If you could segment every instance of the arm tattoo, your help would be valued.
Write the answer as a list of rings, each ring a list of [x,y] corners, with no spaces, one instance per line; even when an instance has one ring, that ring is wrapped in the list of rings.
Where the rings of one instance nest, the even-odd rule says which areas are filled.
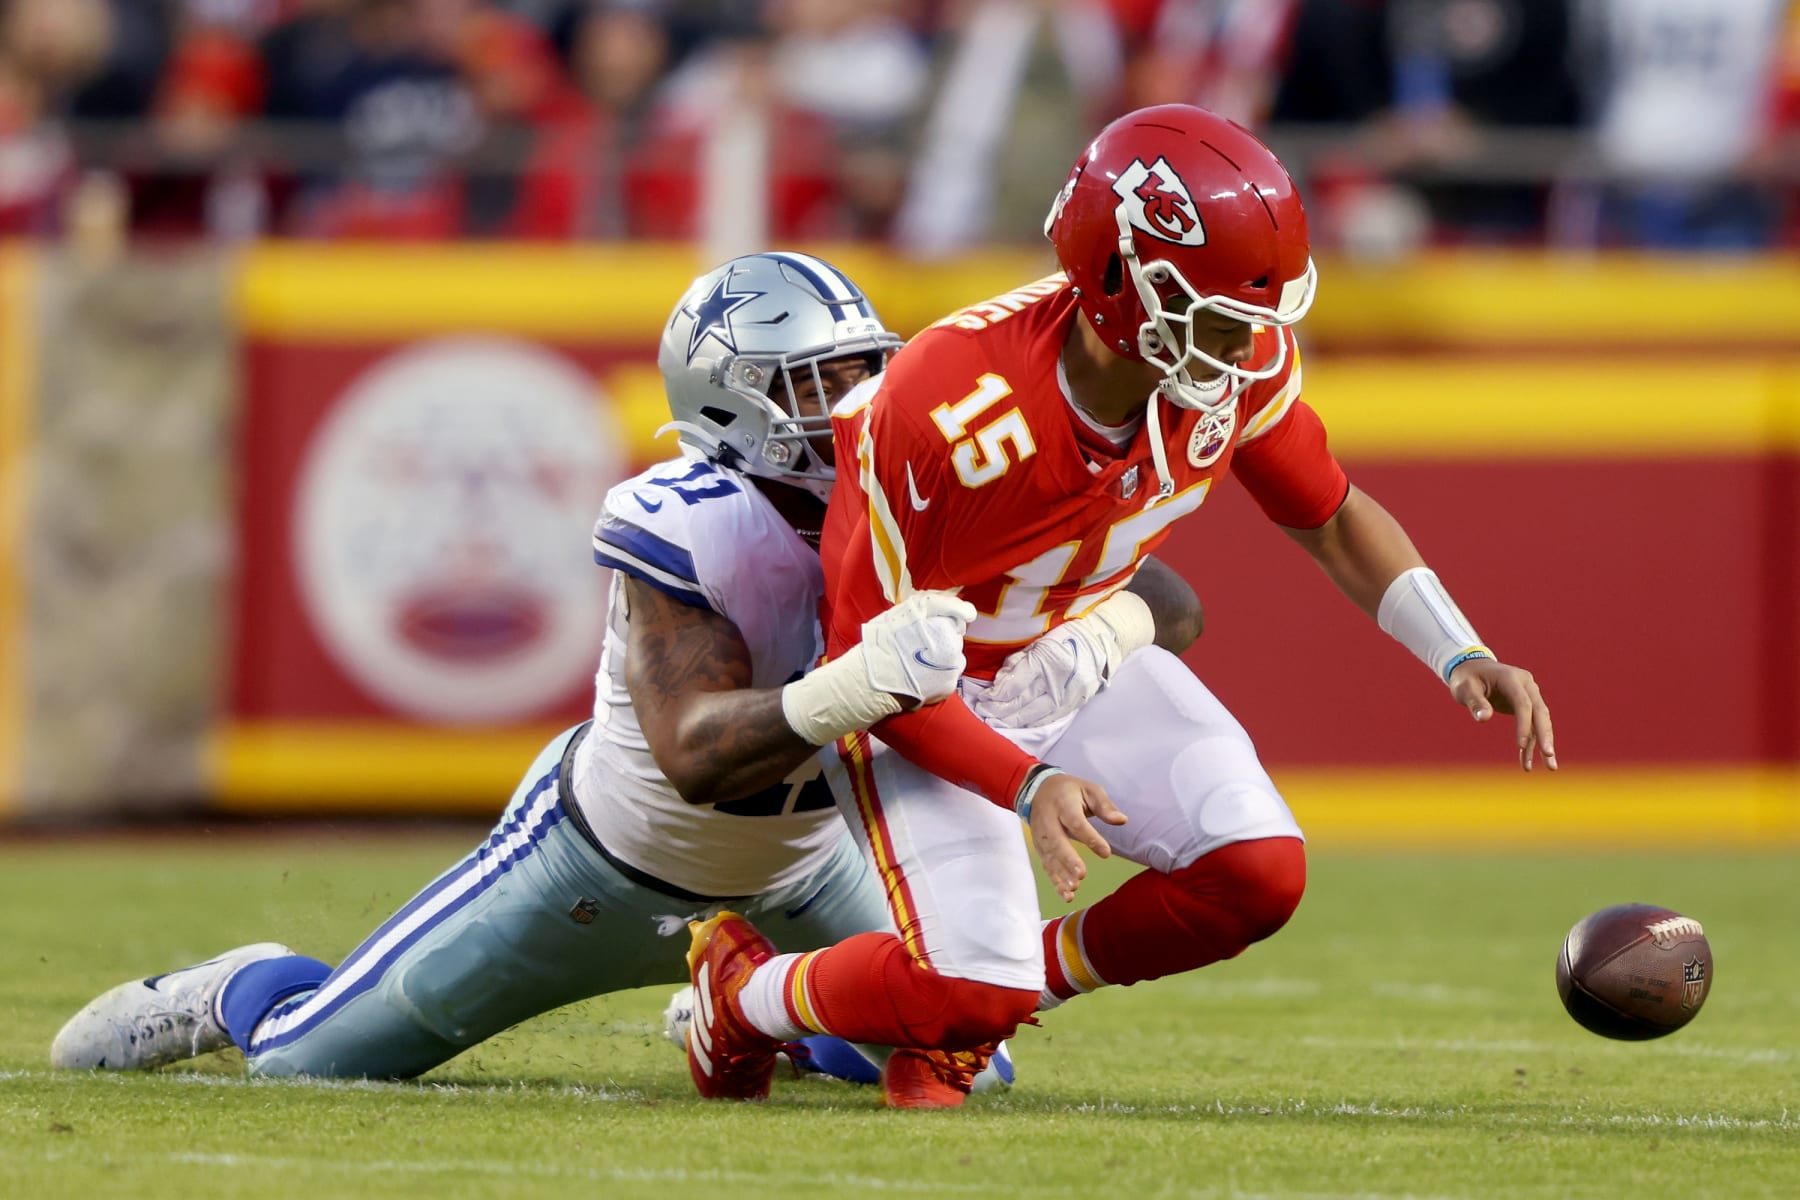
[[[710,611],[687,605],[635,580],[628,581],[630,607],[627,675],[635,703],[640,703],[640,685],[649,692],[642,698],[652,704],[678,698],[691,691],[720,691],[749,687],[751,678],[750,654],[735,626],[729,620]]]
[[[737,628],[724,616],[682,603],[634,579],[626,579],[629,607],[626,682],[640,723],[659,767],[687,800],[714,803],[743,797],[778,783],[817,750],[792,730],[783,714],[780,688],[753,689],[750,652]]]

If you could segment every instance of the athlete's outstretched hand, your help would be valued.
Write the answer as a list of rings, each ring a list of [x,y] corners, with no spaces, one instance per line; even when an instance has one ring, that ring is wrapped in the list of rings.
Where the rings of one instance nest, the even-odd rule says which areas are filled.
[[[870,686],[902,699],[929,705],[953,695],[966,664],[963,649],[963,632],[976,615],[975,607],[947,592],[918,592],[863,624],[861,643]]]
[[[1111,857],[1111,846],[1090,821],[1090,817],[1114,826],[1125,824],[1127,819],[1099,785],[1061,771],[1043,780],[1032,796],[1029,823],[1032,842],[1044,871],[1065,903],[1071,902],[1087,870],[1075,844],[1085,845],[1100,858]]]
[[[1531,771],[1535,752],[1541,750],[1546,765],[1553,771],[1558,769],[1550,711],[1533,676],[1528,671],[1484,657],[1464,661],[1451,673],[1450,686],[1455,699],[1470,711],[1475,721],[1486,722],[1495,710],[1515,717],[1515,738],[1522,770]]]

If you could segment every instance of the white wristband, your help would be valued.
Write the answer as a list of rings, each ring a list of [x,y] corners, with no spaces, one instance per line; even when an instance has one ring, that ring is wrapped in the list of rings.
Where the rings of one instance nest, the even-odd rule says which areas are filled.
[[[1431,569],[1419,566],[1402,573],[1387,588],[1378,607],[1377,619],[1380,628],[1412,652],[1448,684],[1450,673],[1463,662],[1476,658],[1497,657],[1486,647]]]
[[[811,745],[824,746],[901,711],[901,701],[889,692],[877,690],[869,682],[863,647],[858,645],[782,689],[782,710],[791,728]]]
[[[1136,594],[1126,590],[1120,590],[1103,601],[1088,614],[1104,624],[1113,634],[1117,642],[1119,662],[1133,652],[1154,643],[1156,631],[1154,617],[1147,603]],[[1118,662],[1108,661],[1109,673],[1117,668]]]

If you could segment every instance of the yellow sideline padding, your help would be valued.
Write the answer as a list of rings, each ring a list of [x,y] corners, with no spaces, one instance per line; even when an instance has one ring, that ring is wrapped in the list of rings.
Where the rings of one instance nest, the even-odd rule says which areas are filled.
[[[675,300],[709,266],[691,245],[554,246],[479,244],[398,247],[367,244],[306,245],[271,241],[246,249],[239,258],[235,304],[239,327],[251,335],[355,341],[376,341],[465,330],[482,330],[553,339],[655,342]],[[910,334],[951,311],[1055,270],[1047,250],[987,252],[934,263],[915,263],[866,247],[826,247],[821,255],[851,275],[868,293],[888,326]]]
[[[0,244],[0,818],[16,810],[22,773],[26,635],[23,562],[27,548],[28,445],[32,424],[31,402],[34,391],[35,353],[33,320],[35,256],[27,246]]]
[[[692,252],[658,247],[524,246],[443,245],[398,247],[356,244],[321,246],[268,242],[246,250],[240,258],[235,301],[240,328],[251,334],[364,341],[474,329],[586,341],[600,337],[655,339],[672,303],[701,269]]]
[[[1583,768],[1552,774],[1540,767],[1529,776],[1500,764],[1491,769],[1286,769],[1273,774],[1313,844],[1320,847],[1390,846],[1642,848],[1695,846],[1800,846],[1800,772],[1778,768]],[[535,757],[558,728],[498,733],[384,731],[338,726],[264,725],[223,730],[213,748],[219,810],[259,814],[409,813],[497,815]]]
[[[1791,257],[1581,255],[1462,250],[1417,255],[1392,263],[1325,259],[1317,303],[1302,325],[1307,338],[1401,350],[1420,345],[1556,347],[1577,354],[1600,347],[1682,348],[1680,359],[1666,363],[1668,380],[1681,375],[1683,389],[1705,384],[1687,375],[1697,349],[1711,350],[1707,368],[1745,344],[1800,349],[1800,271]],[[243,329],[255,334],[364,340],[473,328],[549,337],[633,339],[656,336],[674,300],[707,264],[690,244],[585,245],[473,244],[421,246],[267,243],[248,248],[240,258],[236,309]],[[1047,245],[981,251],[944,260],[914,261],[868,246],[806,246],[846,271],[864,287],[889,326],[909,335],[951,311],[1049,274],[1056,266]]]
[[[1368,345],[1373,355],[1320,354],[1309,359],[1306,397],[1325,417],[1337,450],[1353,457],[1546,457],[1578,455],[1737,454],[1800,449],[1800,273],[1789,260],[1550,256],[1459,252],[1382,265],[1327,262],[1319,300],[1301,334],[1336,347]],[[249,249],[240,258],[236,304],[240,326],[250,334],[282,339],[380,342],[477,330],[556,340],[620,343],[647,352],[658,336],[669,305],[704,265],[690,246],[320,246],[268,243]],[[930,263],[908,261],[877,248],[836,246],[821,251],[866,287],[890,326],[910,334],[953,309],[1040,276],[1055,266],[1042,249],[991,251]],[[630,425],[633,452],[650,458],[662,451],[649,435],[663,421],[660,381],[647,358],[616,368],[610,389],[647,400]]]
[[[1588,255],[1539,252],[1456,250],[1414,256],[1393,264],[1321,261],[1318,299],[1300,328],[1339,343],[1367,341],[1402,349],[1413,342],[1564,347],[1576,354],[1603,346],[1642,345],[1652,356],[1674,345],[1683,349],[1664,362],[1666,386],[1709,388],[1704,375],[1746,342],[1800,348],[1800,272],[1793,255]],[[1710,351],[1703,363],[1694,356],[1696,347]]]
[[[1521,458],[1744,455],[1800,449],[1800,353],[1709,366],[1694,383],[1675,384],[1680,373],[1648,353],[1635,360],[1527,362],[1465,357],[1400,359],[1314,357],[1307,362],[1305,397],[1326,422],[1334,452],[1350,457],[1517,459]]]
[[[1411,846],[1641,848],[1699,846],[1800,846],[1800,770],[1769,767],[1568,768],[1552,775],[1539,764],[1529,776],[1508,765],[1476,770],[1327,769],[1273,771],[1273,777],[1315,846]]]
[[[232,725],[218,730],[208,750],[215,808],[227,812],[298,813],[498,813],[536,756],[562,726],[506,731],[400,730],[350,725],[295,724]]]

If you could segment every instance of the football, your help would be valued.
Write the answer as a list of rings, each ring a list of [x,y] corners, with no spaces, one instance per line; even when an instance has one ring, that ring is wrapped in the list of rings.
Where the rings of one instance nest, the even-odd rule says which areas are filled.
[[[1620,1040],[1644,1040],[1662,1037],[1686,1025],[1700,1010],[1711,986],[1713,971],[1712,953],[1703,928],[1699,921],[1657,905],[1629,904],[1605,908],[1582,919],[1567,934],[1557,964],[1557,986],[1564,1007],[1579,1024],[1593,1033]]]

